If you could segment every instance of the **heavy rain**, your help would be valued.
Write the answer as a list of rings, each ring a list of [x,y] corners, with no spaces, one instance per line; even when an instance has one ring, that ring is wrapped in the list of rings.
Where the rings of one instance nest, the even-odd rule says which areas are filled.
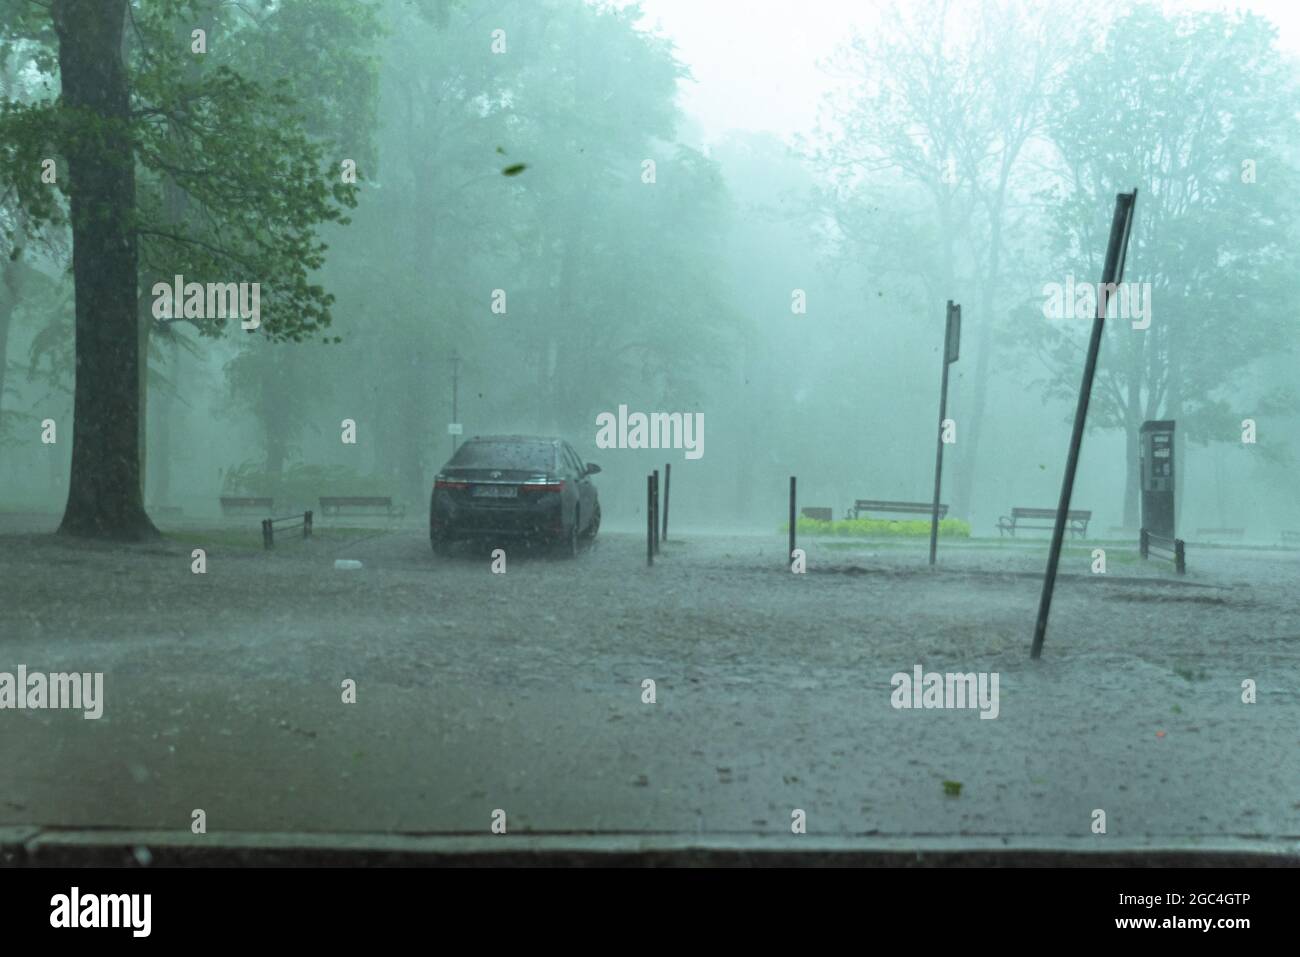
[[[1300,860],[1299,262],[1300,12],[1279,3],[881,0],[877,3],[667,0],[0,0],[0,856],[6,863],[221,863],[239,847],[400,848],[407,837],[440,862],[461,852],[675,854],[706,864],[742,852],[885,864],[968,853],[1052,851],[1063,861],[1208,851]]]

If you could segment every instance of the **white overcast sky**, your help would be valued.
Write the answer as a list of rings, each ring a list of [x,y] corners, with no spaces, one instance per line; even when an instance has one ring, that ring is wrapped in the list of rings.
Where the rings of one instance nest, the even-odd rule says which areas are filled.
[[[866,29],[874,20],[872,0],[642,0],[646,25],[674,40],[679,59],[689,66],[695,80],[684,84],[679,97],[684,110],[701,124],[706,140],[713,141],[728,128],[769,131],[787,138],[812,130],[821,98],[833,81],[816,67],[855,28]],[[1249,0],[1240,3],[1217,0],[1166,0],[1165,9],[1247,9],[1267,17],[1278,26],[1280,47],[1294,53],[1300,51],[1300,0]]]

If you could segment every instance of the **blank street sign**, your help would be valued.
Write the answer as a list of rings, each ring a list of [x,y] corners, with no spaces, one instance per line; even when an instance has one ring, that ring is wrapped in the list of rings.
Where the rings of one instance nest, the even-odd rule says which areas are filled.
[[[961,310],[960,305],[955,305],[948,313],[945,343],[947,348],[945,359],[947,363],[956,362],[959,356],[959,349],[961,325]]]

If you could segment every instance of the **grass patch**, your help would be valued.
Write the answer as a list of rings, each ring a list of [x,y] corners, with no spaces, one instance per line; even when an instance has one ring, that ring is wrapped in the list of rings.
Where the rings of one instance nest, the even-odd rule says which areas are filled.
[[[219,548],[240,551],[260,551],[264,549],[260,525],[250,527],[210,528],[163,532],[164,539],[188,548],[197,547],[207,549]],[[313,540],[323,540],[327,542],[344,542],[377,534],[386,530],[381,528],[343,527],[327,527],[313,526]],[[276,547],[303,544],[301,527],[276,530]]]
[[[906,550],[915,546],[911,540],[897,540],[895,541],[821,541],[817,543],[819,549],[850,551],[860,551],[865,549],[884,550],[894,549],[901,550]]]
[[[931,523],[927,520],[850,519],[825,521],[802,517],[797,520],[796,534],[818,537],[878,538],[929,538]],[[970,538],[971,530],[969,523],[958,519],[944,519],[939,522],[938,535],[942,538]],[[778,531],[788,533],[789,523],[784,523]]]
[[[162,533],[164,539],[191,548],[198,547],[208,549],[216,547],[238,550],[261,550],[263,546],[260,529],[231,528],[227,529],[197,529],[190,531],[167,531]]]

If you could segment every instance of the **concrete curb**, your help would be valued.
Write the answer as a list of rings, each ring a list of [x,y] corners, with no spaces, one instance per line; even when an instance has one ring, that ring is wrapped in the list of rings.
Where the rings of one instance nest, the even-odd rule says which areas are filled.
[[[68,867],[244,867],[248,866],[377,867],[537,866],[564,867],[781,867],[804,866],[861,867],[1300,867],[1300,837],[1200,839],[1158,836],[1144,839],[957,836],[838,837],[814,835],[776,839],[743,835],[534,834],[518,835],[442,835],[215,832],[198,836],[187,832],[104,829],[70,830],[27,828],[0,828],[0,858],[5,866]]]

